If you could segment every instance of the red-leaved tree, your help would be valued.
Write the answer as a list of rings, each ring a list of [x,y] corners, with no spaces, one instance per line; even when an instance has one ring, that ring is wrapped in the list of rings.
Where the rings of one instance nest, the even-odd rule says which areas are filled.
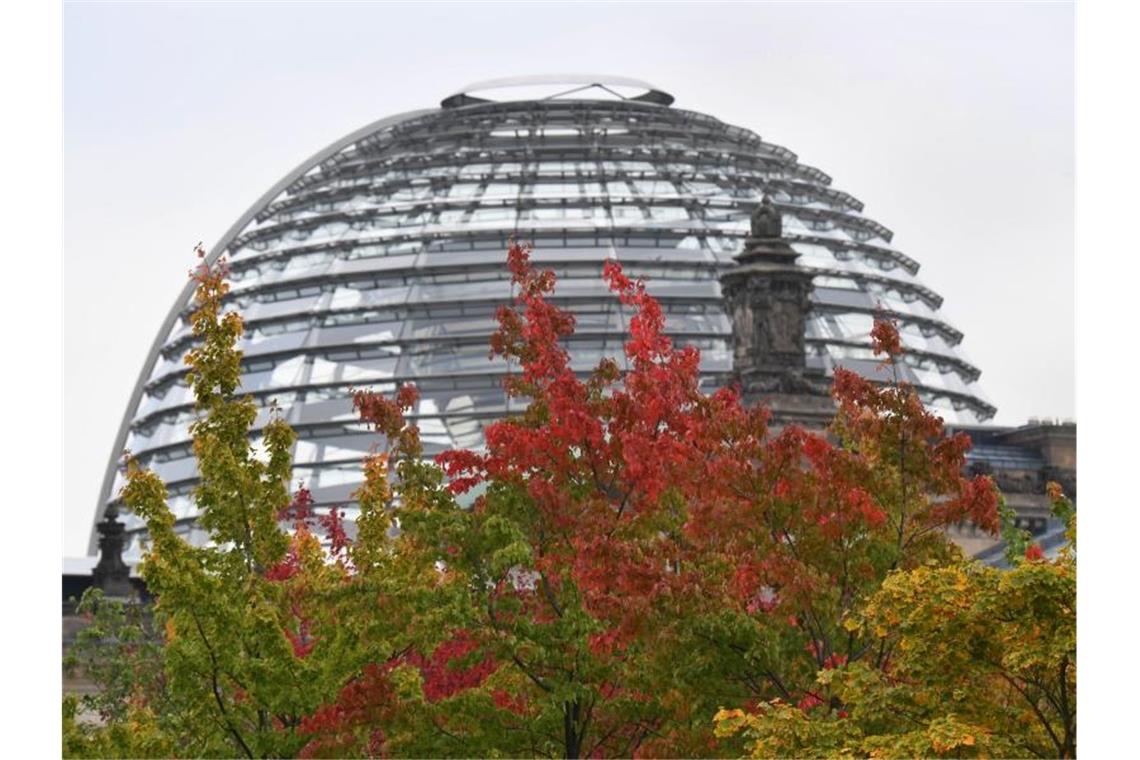
[[[842,368],[835,375],[836,418],[829,431],[811,432],[792,425],[772,434],[765,409],[744,407],[734,389],[702,392],[697,349],[672,345],[658,301],[611,260],[602,274],[620,302],[632,311],[623,364],[607,358],[585,377],[573,370],[564,342],[574,331],[574,317],[550,303],[555,277],[532,266],[529,247],[513,244],[507,254],[517,301],[500,309],[491,352],[519,366],[506,380],[507,394],[527,401],[525,413],[487,426],[485,451],[450,451],[437,458],[448,480],[423,459],[417,433],[401,416],[415,401],[409,388],[395,402],[367,392],[357,396],[358,410],[395,446],[394,453],[369,460],[362,502],[361,537],[351,551],[357,574],[383,587],[381,616],[398,609],[411,635],[406,650],[370,667],[308,725],[315,749],[326,745],[341,753],[608,755],[707,754],[734,748],[715,745],[711,718],[718,708],[781,699],[808,709],[843,711],[842,701],[817,685],[816,672],[858,660],[889,670],[891,650],[859,643],[850,620],[891,570],[951,559],[956,553],[941,529],[966,519],[989,531],[997,528],[996,494],[990,480],[961,477],[968,439],[950,435],[904,383],[877,386]],[[872,338],[888,367],[900,361],[901,345],[894,325],[878,320]],[[393,516],[400,524],[398,539],[388,535]]]

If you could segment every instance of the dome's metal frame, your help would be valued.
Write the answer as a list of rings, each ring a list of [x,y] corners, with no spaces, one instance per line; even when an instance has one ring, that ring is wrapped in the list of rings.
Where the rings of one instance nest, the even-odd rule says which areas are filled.
[[[805,338],[810,360],[828,367],[838,360],[866,374],[875,372],[868,341],[857,329],[878,306],[900,321],[916,369],[946,379],[940,384],[915,382],[927,400],[986,419],[996,410],[972,386],[980,373],[957,353],[962,334],[940,318],[941,297],[913,278],[919,264],[890,246],[891,230],[862,215],[862,203],[830,185],[830,176],[800,162],[794,152],[704,114],[667,107],[673,97],[645,82],[621,78],[560,76],[486,81],[446,97],[441,108],[408,112],[370,123],[311,155],[267,191],[231,226],[207,255],[208,264],[231,253],[234,302],[257,306],[246,321],[247,334],[295,336],[246,346],[242,377],[300,360],[302,366],[400,356],[391,366],[413,368],[416,356],[425,357],[419,371],[362,382],[416,381],[424,390],[450,388],[494,395],[496,370],[464,371],[463,356],[486,351],[487,329],[464,335],[429,335],[433,326],[485,321],[501,298],[503,244],[510,233],[534,241],[543,263],[561,274],[558,299],[585,319],[576,340],[592,352],[617,350],[624,323],[612,314],[595,275],[601,260],[617,253],[634,274],[655,277],[655,293],[679,324],[670,334],[719,354],[732,337],[715,281],[747,233],[747,217],[761,190],[774,194],[785,216],[785,234],[817,274],[814,327]],[[191,339],[185,321],[194,288],[186,285],[158,332],[119,428],[92,524],[113,500],[120,452],[139,435],[149,443],[136,453],[158,464],[174,494],[185,494],[195,483],[186,440],[153,434],[184,429],[192,405],[173,403],[143,411],[143,401],[177,386],[186,374],[180,360]],[[301,441],[353,426],[316,413],[343,399],[346,380],[316,381],[308,369],[303,383],[248,388],[254,398],[291,397]],[[612,100],[563,99],[492,102],[469,94],[514,85],[584,84],[643,88],[642,96]],[[459,428],[501,415],[503,407],[476,406],[461,412],[418,410],[421,420],[455,419]],[[400,334],[363,340],[349,328],[369,324],[374,311],[376,324],[425,325],[427,337]],[[403,302],[332,306],[338,292],[381,293],[407,288]],[[305,292],[326,300],[290,313],[286,295]],[[705,374],[712,385],[725,380],[728,368],[714,358]],[[480,212],[505,216],[503,222],[476,223]],[[516,187],[514,195],[490,196],[491,186]],[[308,260],[324,263],[325,271],[304,273]],[[311,466],[350,464],[343,455]],[[384,256],[353,258],[360,252],[384,251]],[[369,201],[363,208],[350,208],[357,195]]]

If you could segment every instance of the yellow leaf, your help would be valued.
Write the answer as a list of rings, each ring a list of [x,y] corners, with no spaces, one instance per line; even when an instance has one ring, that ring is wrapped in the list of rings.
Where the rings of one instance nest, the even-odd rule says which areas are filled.
[[[967,746],[973,746],[975,743],[975,738],[972,734],[967,734],[962,738],[962,743]]]

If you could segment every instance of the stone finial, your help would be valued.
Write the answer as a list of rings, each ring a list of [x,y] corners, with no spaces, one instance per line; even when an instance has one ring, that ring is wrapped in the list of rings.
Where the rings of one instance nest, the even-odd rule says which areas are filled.
[[[782,237],[782,216],[778,209],[773,205],[770,197],[765,193],[761,202],[754,210],[751,216],[751,237],[759,239],[776,239]]]
[[[131,596],[134,590],[129,578],[130,570],[123,560],[122,555],[125,545],[125,525],[117,520],[117,510],[111,505],[105,514],[104,520],[97,525],[97,530],[100,535],[99,542],[100,559],[92,572],[94,586],[103,589],[106,596],[127,598]]]

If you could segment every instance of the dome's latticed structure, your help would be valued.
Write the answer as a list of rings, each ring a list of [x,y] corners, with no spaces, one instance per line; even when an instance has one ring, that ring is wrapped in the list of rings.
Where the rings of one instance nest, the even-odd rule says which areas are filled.
[[[512,297],[504,256],[509,235],[535,243],[535,260],[558,274],[557,300],[577,316],[577,333],[569,344],[576,367],[586,372],[604,356],[621,357],[627,317],[599,277],[603,260],[616,257],[630,275],[645,278],[667,314],[667,329],[677,342],[699,346],[708,387],[724,383],[732,369],[731,327],[723,306],[718,278],[742,247],[752,209],[768,193],[783,216],[784,236],[800,255],[799,263],[817,272],[805,337],[807,366],[829,370],[837,364],[877,378],[869,334],[877,309],[897,319],[907,350],[905,376],[950,424],[976,424],[996,411],[978,391],[977,370],[957,349],[963,335],[940,316],[941,298],[917,279],[918,262],[890,246],[890,230],[862,214],[863,204],[787,149],[711,116],[671,107],[672,95],[635,80],[598,77],[547,77],[489,82],[446,97],[441,107],[385,118],[339,140],[301,164],[253,205],[208,255],[226,255],[232,264],[232,302],[246,317],[242,387],[263,407],[262,424],[274,399],[297,431],[295,478],[306,481],[318,506],[351,505],[351,494],[359,485],[361,458],[377,441],[352,415],[350,388],[391,389],[412,380],[423,395],[415,412],[428,453],[482,444],[482,426],[508,412],[501,386],[505,363],[487,358],[496,307]],[[182,359],[191,342],[188,286],[163,325],[131,400],[100,495],[96,520],[122,487],[118,453],[127,448],[168,483],[174,512],[187,532],[194,532],[192,490],[197,474],[186,427],[195,414]],[[138,519],[128,516],[128,530],[139,531]]]

